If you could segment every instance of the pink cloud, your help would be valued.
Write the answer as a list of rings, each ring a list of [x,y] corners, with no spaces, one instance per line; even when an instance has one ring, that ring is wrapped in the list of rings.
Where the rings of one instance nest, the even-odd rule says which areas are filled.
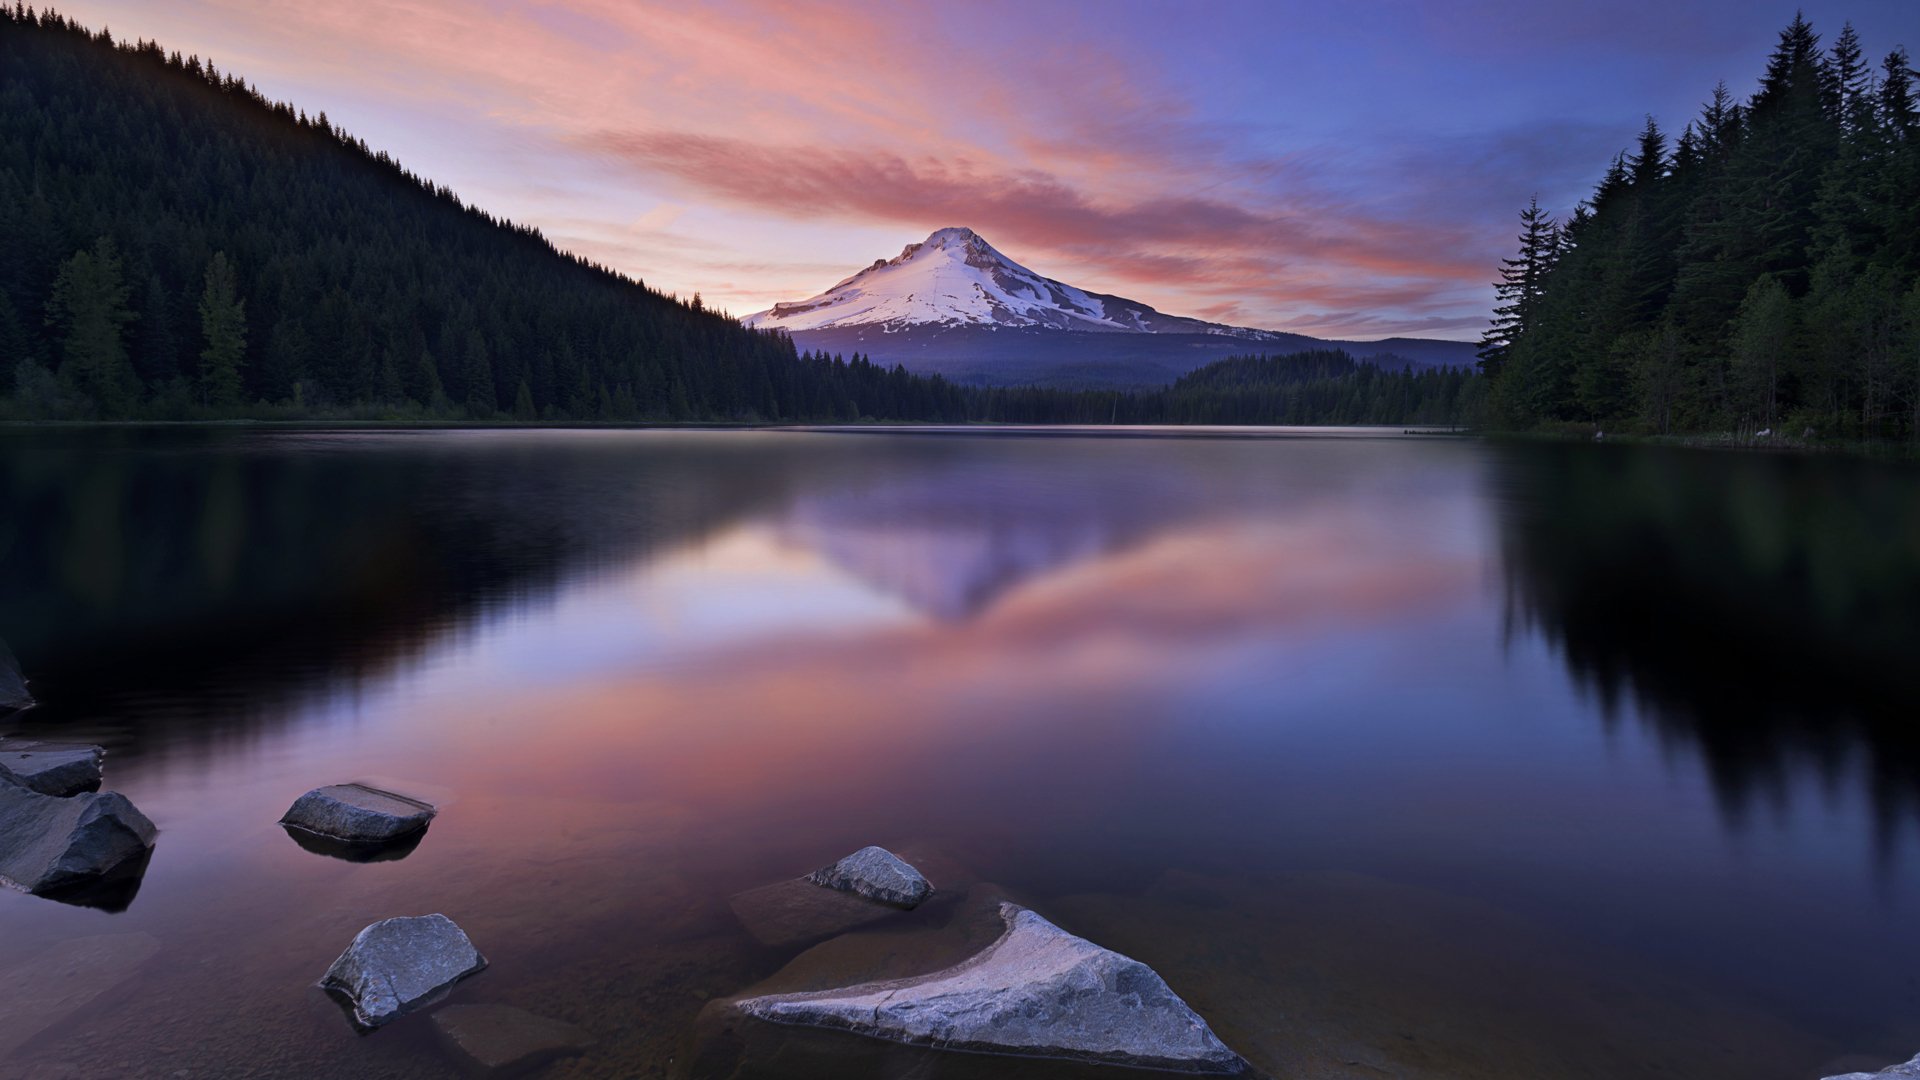
[[[672,5],[606,0],[400,0],[375,6],[267,0],[174,0],[166,17],[126,0],[78,0],[80,16],[158,36],[163,23],[195,40],[182,42],[251,77],[279,72],[307,84],[344,85],[378,97],[383,113],[449,117],[486,146],[513,146],[482,180],[509,204],[497,207],[665,289],[723,295],[744,306],[792,298],[800,267],[825,263],[819,251],[755,248],[827,224],[895,231],[902,244],[937,226],[968,224],[1036,269],[1090,288],[1123,293],[1176,314],[1218,312],[1259,325],[1332,333],[1375,326],[1387,304],[1394,320],[1478,317],[1497,252],[1481,237],[1368,208],[1343,195],[1311,148],[1249,154],[1247,133],[1218,121],[1131,50],[1141,46],[1090,21],[1075,33],[995,41],[985,12],[930,3],[792,5],[768,0]],[[636,236],[627,189],[687,204],[700,223]],[[855,266],[852,261],[802,288],[812,292]],[[580,206],[559,205],[554,189],[574,191]],[[407,145],[383,146],[412,163]],[[433,177],[463,187],[459,174]]]

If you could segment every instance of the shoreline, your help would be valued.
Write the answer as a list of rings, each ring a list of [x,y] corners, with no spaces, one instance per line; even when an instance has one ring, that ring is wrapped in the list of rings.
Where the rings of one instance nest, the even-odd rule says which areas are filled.
[[[229,429],[372,431],[671,431],[784,431],[855,434],[1017,435],[1031,437],[1180,438],[1444,437],[1481,439],[1495,442],[1590,443],[1795,456],[1837,456],[1887,462],[1920,462],[1920,443],[1861,440],[1832,441],[1785,438],[1760,440],[1727,432],[1657,435],[1607,434],[1602,438],[1562,431],[1515,431],[1444,425],[1282,425],[1025,423],[993,421],[952,422],[879,420],[825,423],[734,421],[561,421],[370,419],[271,419],[239,418],[176,420],[0,420],[0,432],[60,429]]]

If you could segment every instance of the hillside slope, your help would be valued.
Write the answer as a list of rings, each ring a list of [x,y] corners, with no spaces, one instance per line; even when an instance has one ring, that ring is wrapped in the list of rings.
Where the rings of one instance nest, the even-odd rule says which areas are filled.
[[[950,389],[867,366],[800,359],[785,336],[759,332],[554,249],[538,232],[497,219],[412,174],[319,116],[265,100],[238,78],[148,43],[122,46],[55,15],[0,7],[0,238],[0,394],[14,393],[13,416],[122,417],[356,414],[487,419],[845,419],[873,413],[882,398],[895,416],[958,417]],[[223,322],[227,378],[209,369],[206,302],[211,282]]]

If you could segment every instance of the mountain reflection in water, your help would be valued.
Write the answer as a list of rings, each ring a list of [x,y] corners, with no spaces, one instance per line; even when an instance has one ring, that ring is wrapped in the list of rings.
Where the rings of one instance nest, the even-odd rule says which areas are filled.
[[[45,703],[0,730],[91,738],[109,746],[107,776],[162,827],[147,875],[119,914],[0,894],[0,1011],[32,985],[13,976],[75,950],[131,956],[93,1008],[50,1012],[3,1043],[22,1068],[127,1074],[449,1076],[452,1065],[415,1024],[355,1041],[309,986],[352,932],[378,916],[447,910],[494,961],[458,998],[521,1005],[586,1026],[601,1041],[551,1076],[657,1075],[685,1054],[702,1003],[761,982],[795,959],[745,936],[725,899],[875,842],[916,852],[949,898],[999,888],[1065,926],[1152,964],[1241,1052],[1274,1075],[1805,1080],[1850,1055],[1889,1060],[1920,1050],[1920,1012],[1902,958],[1920,946],[1911,825],[1920,793],[1910,718],[1920,633],[1920,476],[1866,463],[1408,438],[1191,439],[760,432],[343,432],[53,429],[0,433],[0,627]],[[301,789],[355,778],[416,793],[443,810],[405,859],[346,862],[290,844],[272,823]],[[909,927],[882,925],[806,962],[879,970],[927,948]]]

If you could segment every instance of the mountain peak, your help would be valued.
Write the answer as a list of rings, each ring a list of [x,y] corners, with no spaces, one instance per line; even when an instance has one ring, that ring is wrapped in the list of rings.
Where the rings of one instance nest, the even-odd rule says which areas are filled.
[[[941,248],[953,246],[966,246],[978,241],[984,244],[984,240],[972,229],[964,227],[948,227],[935,230],[920,246],[928,248]]]
[[[746,318],[747,326],[780,328],[795,332],[854,326],[873,326],[889,331],[921,326],[972,326],[1134,333],[1170,331],[1176,322],[1184,332],[1212,332],[1210,324],[1164,316],[1143,304],[1088,292],[1038,274],[1006,257],[971,228],[955,226],[934,230],[925,241],[909,244],[893,260],[878,260],[819,295],[803,301],[785,302]]]

